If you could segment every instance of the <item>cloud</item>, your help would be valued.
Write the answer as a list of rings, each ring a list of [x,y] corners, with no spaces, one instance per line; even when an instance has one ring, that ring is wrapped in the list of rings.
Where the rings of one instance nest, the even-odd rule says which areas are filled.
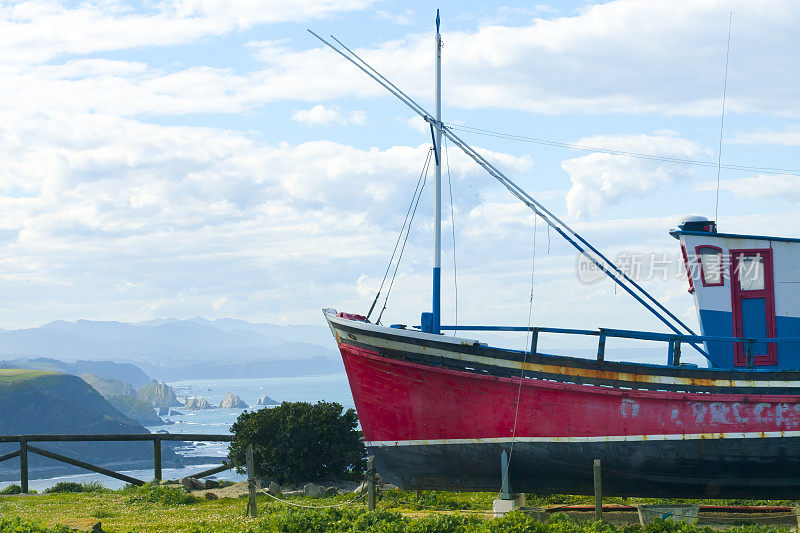
[[[474,31],[445,31],[443,56],[444,96],[447,105],[467,109],[490,108],[521,110],[548,114],[571,113],[658,113],[668,115],[719,116],[729,10],[735,12],[727,106],[733,112],[763,112],[779,115],[800,116],[800,105],[788,87],[800,86],[800,58],[791,51],[797,47],[795,27],[800,14],[800,4],[787,0],[768,0],[765,4],[739,0],[722,3],[716,0],[679,0],[665,4],[642,0],[620,0],[586,6],[575,15],[537,19],[525,25],[483,25]],[[349,43],[365,59],[416,99],[431,105],[429,74],[433,64],[429,33],[367,47]],[[304,92],[327,93],[329,99],[376,94],[363,86],[363,77],[348,64],[349,72],[345,77],[335,63],[347,64],[327,50],[331,76],[318,81],[317,55],[311,50],[272,57],[271,88],[289,84],[285,80],[305,79]]]
[[[800,128],[795,128],[784,131],[766,131],[747,133],[738,133],[733,138],[726,140],[726,143],[737,145],[770,145],[793,146],[800,146]]]
[[[291,119],[297,122],[305,123],[309,125],[327,125],[331,124],[346,125],[350,124],[363,125],[366,120],[366,114],[362,111],[354,111],[344,114],[336,107],[327,107],[319,104],[307,110],[298,110],[292,114]]]
[[[29,323],[57,308],[63,316],[108,316],[120,318],[146,318],[153,313],[194,315],[203,310],[243,316],[265,316],[263,309],[306,309],[307,320],[317,316],[321,298],[347,303],[342,285],[352,271],[353,283],[366,268],[377,273],[390,253],[429,145],[363,149],[328,141],[267,144],[240,132],[216,128],[156,125],[109,115],[77,113],[26,113],[0,110],[0,228],[0,289],[6,297],[0,308],[1,320]],[[454,180],[484,180],[483,172],[464,156],[451,154],[450,165]],[[431,218],[428,206],[421,206],[406,257],[420,256],[416,242],[427,233]],[[528,168],[529,159],[488,152],[509,168]],[[470,209],[479,198],[458,192],[456,209]],[[309,301],[291,300],[290,295],[301,295]],[[429,186],[422,203],[430,203]]]
[[[721,191],[728,191],[741,198],[754,199],[774,198],[794,202],[800,201],[800,176],[787,174],[760,174],[754,177],[721,180],[719,186]],[[716,181],[707,181],[695,185],[692,190],[703,191],[711,191],[716,190]]]
[[[591,217],[601,212],[606,208],[633,199],[642,199],[660,187],[685,177],[689,171],[685,166],[672,163],[648,160],[626,155],[603,153],[592,153],[563,161],[561,166],[569,175],[572,184],[566,196],[567,210],[571,216],[579,219]],[[689,159],[696,158],[704,152],[695,142],[673,136],[628,135],[624,136],[597,136],[576,141],[577,145],[602,147],[613,150]]]
[[[144,3],[144,12],[136,12],[133,5],[122,2],[85,2],[72,7],[53,0],[31,0],[3,4],[0,8],[0,64],[43,63],[61,56],[125,49],[146,46],[162,46],[183,43],[206,36],[222,35],[231,31],[247,29],[255,25],[324,18],[336,13],[364,9],[370,4],[370,0],[291,0],[251,0],[232,2],[217,0],[178,0],[154,4]]]

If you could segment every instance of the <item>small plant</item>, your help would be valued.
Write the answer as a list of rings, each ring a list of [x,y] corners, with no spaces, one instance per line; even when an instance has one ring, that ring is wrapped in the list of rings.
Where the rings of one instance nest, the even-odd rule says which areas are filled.
[[[118,513],[105,509],[101,508],[94,511],[91,516],[98,519],[110,518],[114,517],[118,515]]]
[[[21,519],[19,516],[11,519],[0,519],[0,533],[72,533],[71,529],[65,526],[57,525],[59,526],[49,527],[43,526],[36,523]]]
[[[166,505],[183,505],[197,503],[200,499],[186,492],[180,488],[161,485],[153,485],[147,483],[140,487],[134,487],[125,489],[130,495],[128,499],[128,503],[160,503]]]
[[[100,482],[95,481],[86,483],[66,482],[60,482],[55,485],[44,490],[44,493],[83,493],[104,492],[108,490],[99,483]]]
[[[0,495],[11,495],[20,494],[21,492],[21,488],[20,486],[15,484],[11,484],[0,491]]]

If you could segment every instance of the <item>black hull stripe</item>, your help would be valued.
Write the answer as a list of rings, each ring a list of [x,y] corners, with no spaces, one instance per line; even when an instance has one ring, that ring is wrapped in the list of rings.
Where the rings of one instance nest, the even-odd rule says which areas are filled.
[[[706,498],[800,499],[800,437],[775,439],[735,439],[649,442],[515,443],[510,465],[511,489],[517,492],[593,494],[592,459],[602,459],[603,493],[612,496],[667,497],[684,497],[688,494]],[[500,455],[503,449],[509,450],[510,444],[486,443],[384,447],[368,447],[369,453],[375,455],[377,470],[389,481],[405,489],[497,491],[500,485]]]

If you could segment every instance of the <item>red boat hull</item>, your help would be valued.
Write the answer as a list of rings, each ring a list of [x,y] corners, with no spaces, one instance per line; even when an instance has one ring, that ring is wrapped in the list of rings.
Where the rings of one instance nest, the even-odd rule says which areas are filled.
[[[562,366],[562,380],[529,378],[522,367],[518,375],[502,375],[464,360],[479,360],[474,347],[421,340],[402,332],[393,340],[391,331],[381,335],[356,324],[331,324],[336,333],[367,446],[376,457],[379,473],[404,488],[498,490],[500,483],[500,453],[505,449],[511,453],[511,483],[515,491],[592,493],[592,460],[602,459],[604,492],[610,495],[738,497],[800,497],[800,398],[793,388],[793,376],[787,375],[786,387],[774,388],[779,394],[758,394],[742,386],[719,386],[716,381],[692,377],[686,385],[661,384],[669,390],[637,390],[626,387],[582,383],[581,373],[608,380],[610,375]],[[715,392],[691,392],[691,386],[719,389]],[[635,379],[628,373],[616,372],[618,380]]]

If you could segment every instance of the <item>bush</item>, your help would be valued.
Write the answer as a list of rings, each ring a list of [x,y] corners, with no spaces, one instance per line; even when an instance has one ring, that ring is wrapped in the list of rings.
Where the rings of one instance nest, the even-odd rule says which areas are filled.
[[[59,525],[52,527],[43,526],[30,521],[24,520],[19,517],[16,517],[11,519],[4,519],[0,518],[0,533],[71,533],[73,530],[65,526]]]
[[[96,492],[102,492],[106,490],[99,482],[94,481],[88,483],[64,482],[60,482],[55,485],[44,490],[44,493],[73,493]]]
[[[231,428],[234,438],[229,451],[229,460],[241,473],[245,464],[245,451],[249,443],[253,445],[257,474],[263,477],[275,478],[280,484],[325,479],[357,479],[364,473],[366,452],[361,436],[361,432],[357,430],[358,418],[353,408],[343,411],[341,404],[322,401],[312,405],[306,402],[284,402],[279,406],[241,414]]]
[[[179,505],[192,504],[201,501],[199,498],[185,492],[182,488],[159,485],[153,485],[147,483],[140,487],[130,486],[123,490],[129,493],[128,503],[160,503],[166,505]]]
[[[12,495],[19,494],[21,493],[21,489],[20,485],[12,484],[1,490],[0,491],[0,495]]]

